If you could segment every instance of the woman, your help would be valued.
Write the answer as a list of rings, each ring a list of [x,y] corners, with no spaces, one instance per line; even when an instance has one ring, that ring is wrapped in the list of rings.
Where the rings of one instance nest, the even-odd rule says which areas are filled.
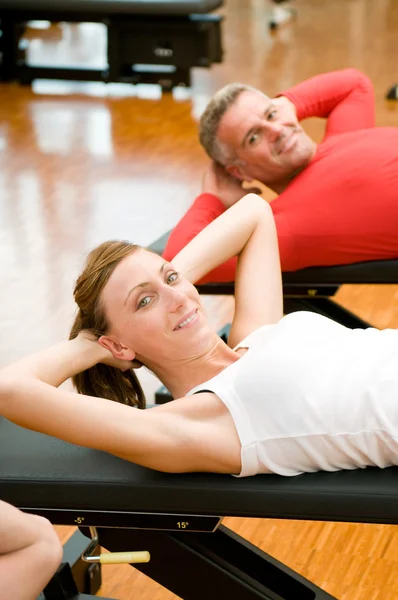
[[[168,472],[208,471],[243,476],[272,472],[287,475],[322,469],[333,470],[374,465],[384,467],[398,462],[398,332],[391,330],[351,330],[313,313],[296,313],[282,318],[282,286],[275,226],[269,204],[250,193],[210,224],[175,257],[172,264],[153,253],[124,242],[105,243],[92,252],[74,291],[79,310],[69,341],[5,367],[0,376],[0,413],[15,423],[85,446],[103,450],[141,465]],[[192,284],[220,263],[238,254],[235,296],[235,312],[228,347],[207,325],[199,295]],[[177,400],[146,411],[133,410],[124,404],[142,405],[140,390],[130,368],[143,364],[154,372]],[[94,368],[87,377],[78,376],[74,381],[83,396],[57,388],[67,379]],[[118,404],[92,395],[125,402]]]

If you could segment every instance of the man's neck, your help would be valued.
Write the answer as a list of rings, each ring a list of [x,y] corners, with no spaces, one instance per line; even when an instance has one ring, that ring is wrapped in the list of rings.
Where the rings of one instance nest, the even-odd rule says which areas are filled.
[[[279,195],[285,191],[294,179],[304,171],[311,163],[316,153],[317,149],[317,145],[314,141],[313,149],[312,153],[308,161],[304,166],[300,167],[289,175],[289,176],[283,179],[273,182],[268,183],[264,182],[269,188]]]

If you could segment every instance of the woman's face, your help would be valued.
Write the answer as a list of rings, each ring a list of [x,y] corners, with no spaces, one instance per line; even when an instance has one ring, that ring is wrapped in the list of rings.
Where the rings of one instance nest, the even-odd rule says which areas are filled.
[[[199,295],[195,287],[174,269],[173,265],[154,253],[139,249],[124,258],[115,269],[103,290],[101,299],[109,325],[108,337],[121,344],[134,354],[137,359],[149,366],[173,357],[177,360],[189,359],[205,351],[212,335],[205,318]],[[126,354],[123,358],[133,359]]]

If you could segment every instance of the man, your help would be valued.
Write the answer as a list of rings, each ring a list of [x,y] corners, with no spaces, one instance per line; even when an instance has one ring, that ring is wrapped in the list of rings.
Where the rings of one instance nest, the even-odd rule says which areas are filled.
[[[279,195],[271,203],[277,228],[282,270],[291,271],[310,266],[324,266],[398,257],[398,129],[374,127],[374,97],[372,84],[366,76],[354,69],[346,69],[313,77],[271,99],[255,89],[238,84],[227,86],[218,92],[210,102],[201,119],[200,140],[213,162],[205,177],[203,191],[173,231],[164,253],[166,259],[170,259],[207,224],[244,195],[241,183],[258,179]],[[319,117],[327,119],[324,139],[318,146],[303,130],[299,122],[308,117]],[[232,260],[209,274],[204,281],[230,281],[234,279],[236,260]]]

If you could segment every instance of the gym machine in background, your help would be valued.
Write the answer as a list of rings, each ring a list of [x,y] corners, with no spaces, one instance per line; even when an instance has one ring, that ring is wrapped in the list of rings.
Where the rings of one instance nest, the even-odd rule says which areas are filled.
[[[292,0],[268,0],[268,2],[271,6],[271,12],[270,16],[268,20],[268,25],[271,30],[274,30],[295,18],[297,14],[296,9],[292,7]]]
[[[0,82],[15,81],[29,85],[36,79],[51,79],[112,82],[136,84],[149,83],[159,84],[165,92],[177,86],[191,86],[191,68],[196,67],[207,67],[222,61],[221,16],[209,13],[222,6],[223,0],[166,0],[160,1],[124,0],[0,0]],[[39,21],[81,23],[85,22],[102,23],[107,28],[107,66],[103,68],[66,67],[28,64],[28,42],[23,38],[26,25],[31,21]]]

